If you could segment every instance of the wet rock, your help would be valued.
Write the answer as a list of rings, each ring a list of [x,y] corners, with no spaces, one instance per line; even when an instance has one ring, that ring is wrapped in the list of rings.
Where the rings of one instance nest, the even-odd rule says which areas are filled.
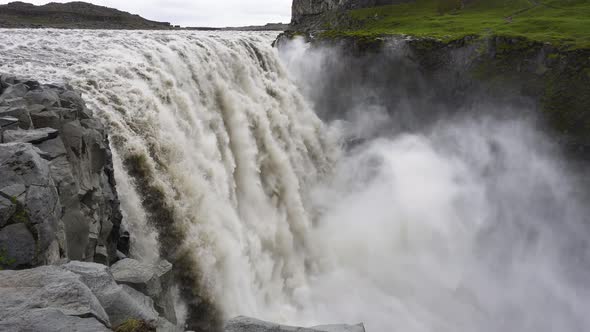
[[[40,112],[31,113],[30,116],[33,126],[37,128],[46,128],[61,129],[62,122],[58,114],[52,111],[44,111]]]
[[[1,76],[0,74],[0,86],[2,89],[2,91],[12,85],[16,84],[16,77],[11,75],[6,74],[2,74]]]
[[[24,99],[26,100],[29,105],[33,105],[37,104],[39,105],[43,105],[47,107],[57,106],[61,106],[59,96],[55,90],[51,89],[37,89],[39,90],[30,91],[24,95]]]
[[[8,130],[4,132],[4,143],[8,143],[17,142],[24,143],[39,144],[45,141],[56,138],[59,133],[56,129],[48,128],[41,128],[43,129],[21,130]]]
[[[25,224],[21,223],[6,226],[0,230],[0,266],[6,268],[11,268],[32,266],[35,256],[36,243],[35,240]]]
[[[130,319],[142,320],[155,325],[158,319],[158,315],[156,311],[153,307],[153,301],[144,295],[136,291],[132,291],[117,284],[106,266],[94,263],[74,262],[70,262],[62,267],[81,276],[82,280],[92,291],[96,296],[109,316],[111,322],[113,326],[117,326]]]
[[[0,271],[0,318],[0,323],[28,312],[46,308],[56,310],[68,316],[87,317],[93,317],[104,324],[110,326],[108,317],[98,300],[91,291],[81,280],[79,276],[56,266],[44,266],[33,269],[18,271]]]
[[[12,106],[8,107],[0,107],[0,117],[10,117],[18,119],[18,127],[22,129],[29,129],[33,126],[29,111],[26,107],[20,106]]]
[[[24,331],[61,332],[66,331],[89,332],[106,332],[113,331],[92,317],[88,318],[84,318],[73,316],[69,316],[56,309],[48,308],[46,309],[39,309],[23,312],[16,315],[5,320],[0,321],[0,331]]]
[[[82,98],[80,93],[77,92],[72,90],[66,90],[59,95],[60,100],[63,107],[71,108],[75,108],[76,109],[81,110],[85,108],[85,103]]]
[[[172,292],[172,282],[170,274],[172,268],[172,264],[164,260],[155,265],[143,263],[133,259],[127,258],[121,260],[113,265],[110,269],[115,279],[118,283],[127,285],[140,292],[154,299],[156,308],[159,313],[172,323],[176,323],[177,319]]]
[[[18,98],[22,98],[28,93],[29,89],[25,84],[19,83],[18,84],[10,85],[3,91],[2,95],[0,95],[0,101],[8,100]]]
[[[233,319],[227,322],[224,329],[225,332],[304,332],[365,332],[364,326],[361,324],[353,326],[351,325],[330,325],[307,328],[286,326],[241,316]]]

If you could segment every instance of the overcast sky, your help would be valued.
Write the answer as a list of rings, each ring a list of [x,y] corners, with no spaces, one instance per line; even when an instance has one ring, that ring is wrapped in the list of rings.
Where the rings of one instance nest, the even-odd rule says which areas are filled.
[[[185,26],[209,26],[213,27],[228,26],[261,25],[267,23],[288,23],[290,19],[291,6],[292,0],[83,0],[96,4],[115,8],[137,14],[149,19],[168,22]],[[49,2],[70,2],[67,0],[55,0],[51,1],[35,0],[23,0],[21,1],[37,4],[45,4]],[[1,5],[12,1],[4,1],[0,0]]]

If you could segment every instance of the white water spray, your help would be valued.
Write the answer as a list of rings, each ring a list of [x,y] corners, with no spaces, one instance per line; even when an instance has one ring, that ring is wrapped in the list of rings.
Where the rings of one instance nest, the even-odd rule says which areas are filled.
[[[374,124],[366,116],[361,124],[329,128],[316,117],[270,45],[275,35],[251,33],[110,32],[36,30],[3,31],[0,70],[51,82],[65,81],[84,91],[86,100],[108,124],[115,153],[116,174],[125,219],[134,237],[134,255],[147,261],[158,259],[157,232],[167,231],[169,239],[180,233],[180,241],[162,250],[182,262],[195,265],[180,267],[192,276],[199,293],[220,308],[225,317],[241,314],[287,323],[306,325],[334,322],[365,322],[369,331],[586,331],[590,320],[584,313],[589,304],[585,211],[575,192],[576,185],[543,137],[524,120],[452,119],[419,133],[401,133],[367,142],[344,154],[333,136],[351,134],[346,130],[366,131]],[[164,225],[145,209],[146,202],[170,212],[172,224]],[[150,178],[142,180],[127,173],[130,162]],[[164,197],[163,202],[152,202],[155,194],[137,190],[147,188]],[[297,74],[292,64],[290,69],[301,85],[312,82]],[[301,66],[307,63],[291,57],[289,63]],[[292,57],[309,55],[301,51]]]

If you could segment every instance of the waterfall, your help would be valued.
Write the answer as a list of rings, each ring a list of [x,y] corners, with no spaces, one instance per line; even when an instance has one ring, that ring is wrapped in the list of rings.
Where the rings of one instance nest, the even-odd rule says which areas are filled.
[[[276,50],[272,48],[273,34],[148,32],[26,31],[8,31],[0,54],[11,61],[2,65],[3,71],[33,76],[49,82],[63,80],[82,90],[89,105],[108,123],[114,152],[118,185],[126,222],[133,237],[133,254],[145,260],[154,260],[161,254],[175,264],[183,297],[188,301],[190,311],[213,317],[220,310],[224,317],[242,314],[271,318],[287,316],[294,310],[289,300],[292,293],[306,282],[309,244],[306,236],[312,226],[313,217],[306,197],[311,185],[329,171],[338,148],[326,135],[321,122],[306,104],[279,61]]]
[[[339,87],[321,83],[326,57],[336,64],[338,52],[315,52],[295,43],[282,55],[271,46],[275,33],[17,30],[3,30],[0,70],[49,82],[64,81],[81,90],[90,107],[108,124],[125,224],[132,234],[132,256],[149,263],[162,257],[174,263],[180,297],[188,308],[189,327],[209,331],[223,319],[240,315],[300,325],[365,321],[368,331],[466,331],[586,331],[590,325],[590,319],[585,312],[590,302],[587,208],[580,178],[572,172],[558,149],[527,117],[494,117],[501,105],[475,104],[479,115],[452,116],[420,126],[404,126],[404,117],[390,117],[391,108],[404,108],[404,115],[437,108],[425,99],[404,100],[403,82],[411,82],[411,89],[425,89],[424,81],[401,80],[415,69],[400,70],[399,86],[382,86],[379,91],[393,96],[387,106],[380,105],[376,89],[366,89],[338,104]],[[335,104],[350,107],[344,120],[322,122],[317,115],[324,110],[314,108]],[[342,137],[362,139],[343,150]],[[504,113],[520,114],[509,107]]]

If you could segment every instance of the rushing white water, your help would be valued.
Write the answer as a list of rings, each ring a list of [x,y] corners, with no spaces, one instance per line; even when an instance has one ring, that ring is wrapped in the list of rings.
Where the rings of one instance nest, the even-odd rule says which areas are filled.
[[[342,152],[336,138],[347,135],[347,128],[369,130],[365,122],[354,126],[324,125],[315,115],[291,77],[303,85],[316,80],[299,74],[306,61],[292,61],[294,57],[306,57],[305,51],[289,54],[291,74],[282,64],[278,54],[270,45],[275,35],[263,33],[111,32],[36,30],[2,31],[0,70],[51,82],[66,81],[83,91],[90,106],[108,123],[115,152],[116,175],[126,222],[134,238],[133,255],[147,261],[158,259],[160,249],[184,271],[196,294],[206,298],[227,317],[240,314],[300,325],[335,322],[365,322],[369,331],[586,331],[590,326],[590,317],[584,313],[590,303],[586,233],[586,210],[576,191],[578,185],[559,160],[552,146],[525,120],[497,120],[488,117],[451,119],[419,133],[395,133],[360,145],[348,152]],[[158,234],[165,239],[165,248],[158,248]]]

